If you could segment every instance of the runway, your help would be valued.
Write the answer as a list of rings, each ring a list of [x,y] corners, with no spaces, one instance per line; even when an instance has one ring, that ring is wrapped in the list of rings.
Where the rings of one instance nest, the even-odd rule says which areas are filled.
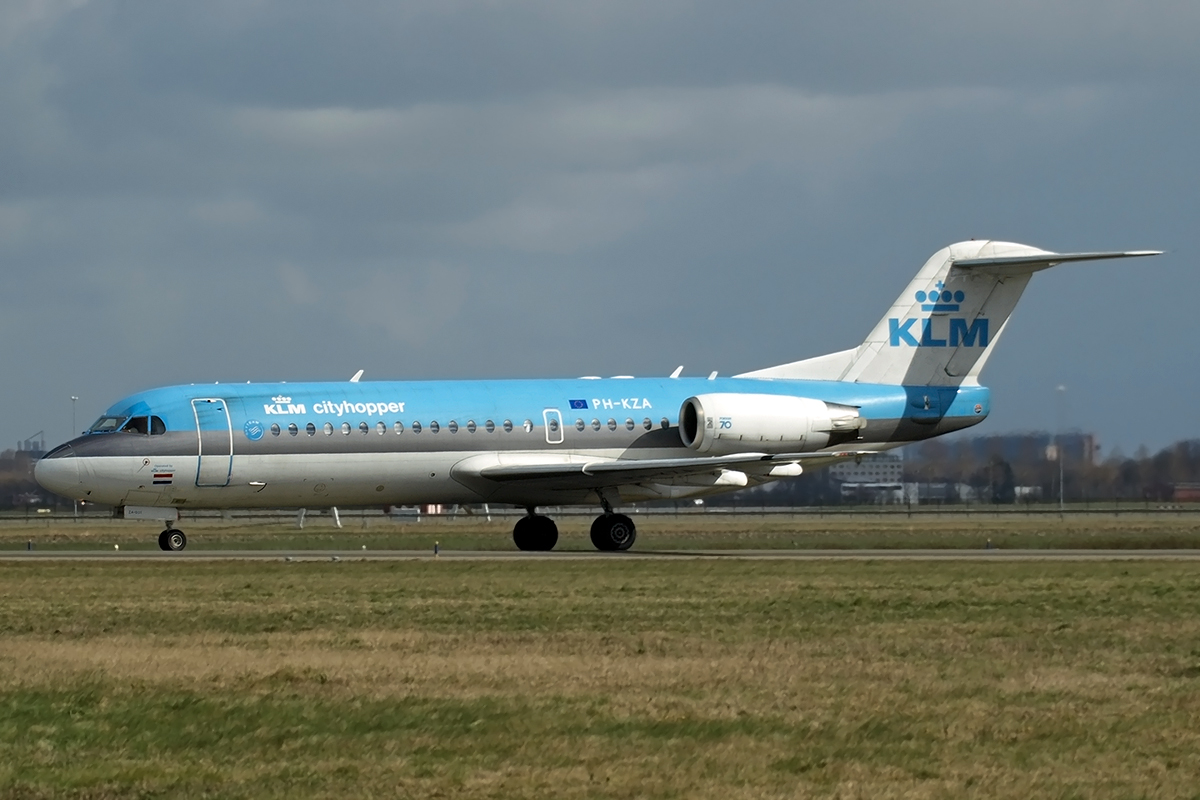
[[[0,551],[0,562],[90,561],[150,562],[245,561],[318,562],[385,561],[536,561],[555,560],[580,561],[672,559],[766,561],[1005,561],[1200,561],[1200,550],[1015,550],[993,549],[859,550],[656,550],[620,552],[576,551],[528,552],[514,551],[441,551],[435,554],[432,550],[198,550],[167,552],[156,550],[43,550]]]

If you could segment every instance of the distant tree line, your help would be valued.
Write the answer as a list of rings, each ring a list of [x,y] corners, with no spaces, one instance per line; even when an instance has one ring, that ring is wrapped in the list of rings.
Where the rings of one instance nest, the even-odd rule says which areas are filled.
[[[1133,502],[1200,502],[1200,440],[1179,441],[1153,454],[1143,447],[1130,457],[1116,450],[1102,459],[1093,436],[1076,432],[1059,437],[1042,433],[951,439],[935,439],[904,447],[904,483],[921,485],[960,485],[972,488],[973,502],[1004,504],[1057,501],[1060,495],[1060,456],[1062,497],[1068,503],[1128,501]],[[844,502],[840,484],[824,469],[795,478],[708,499],[706,503],[717,506],[785,506],[837,505]]]
[[[1131,458],[1117,450],[1102,459],[1091,435],[1072,433],[1057,439],[1048,434],[1009,435],[945,441],[933,440],[905,448],[905,481],[964,483],[981,490],[980,495],[998,503],[1016,503],[1018,490],[1026,497],[1050,501],[1062,496],[1066,502],[1109,501],[1190,501],[1200,484],[1200,440],[1179,441],[1152,455],[1143,445]]]

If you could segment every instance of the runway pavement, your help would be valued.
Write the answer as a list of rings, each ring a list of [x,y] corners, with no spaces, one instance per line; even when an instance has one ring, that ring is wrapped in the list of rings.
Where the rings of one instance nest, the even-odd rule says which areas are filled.
[[[618,553],[591,551],[559,551],[539,553],[514,551],[441,551],[436,554],[430,550],[301,550],[211,550],[198,549],[179,552],[152,550],[22,550],[0,551],[0,562],[84,561],[159,562],[175,561],[312,561],[481,560],[514,561],[533,560],[694,559],[822,561],[826,560],[873,561],[1139,561],[1149,560],[1200,561],[1200,550],[1016,550],[994,549],[862,550],[640,550]]]

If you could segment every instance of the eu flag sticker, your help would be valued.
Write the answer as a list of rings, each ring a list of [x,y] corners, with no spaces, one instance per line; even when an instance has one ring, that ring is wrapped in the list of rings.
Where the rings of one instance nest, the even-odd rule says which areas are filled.
[[[573,399],[568,401],[571,409],[588,409],[589,407],[588,401],[585,399]]]

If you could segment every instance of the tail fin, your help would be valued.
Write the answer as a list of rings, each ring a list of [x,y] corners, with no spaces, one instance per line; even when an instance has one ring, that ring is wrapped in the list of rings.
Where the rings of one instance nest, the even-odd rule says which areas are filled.
[[[796,378],[904,385],[954,386],[975,383],[1033,273],[1064,262],[1157,255],[1160,251],[1101,252],[1061,254],[1009,242],[971,241],[952,245],[933,254],[863,343],[854,349],[747,373],[738,377]]]

